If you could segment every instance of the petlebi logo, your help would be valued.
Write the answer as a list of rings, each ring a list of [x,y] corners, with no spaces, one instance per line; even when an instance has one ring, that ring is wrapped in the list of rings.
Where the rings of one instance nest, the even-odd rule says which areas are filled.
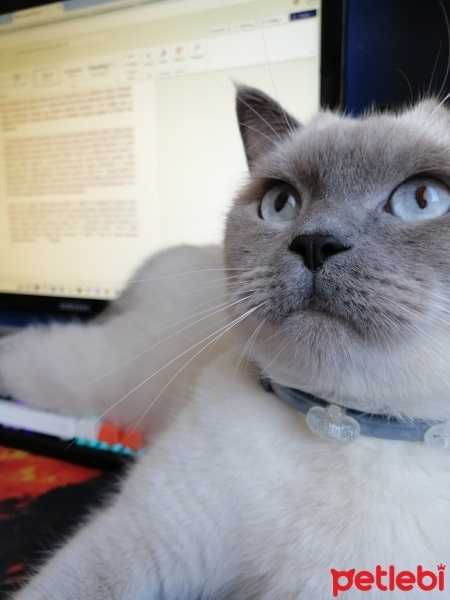
[[[364,592],[374,589],[385,592],[394,591],[414,592],[418,590],[427,591],[444,591],[445,585],[445,573],[446,565],[438,564],[435,571],[425,569],[422,565],[418,565],[414,571],[405,570],[397,571],[395,566],[391,565],[385,569],[378,564],[373,571],[362,570],[357,572],[356,569],[342,570],[330,569],[332,590],[333,597],[337,597],[342,593],[342,599],[345,600],[345,592],[351,589],[355,589]]]

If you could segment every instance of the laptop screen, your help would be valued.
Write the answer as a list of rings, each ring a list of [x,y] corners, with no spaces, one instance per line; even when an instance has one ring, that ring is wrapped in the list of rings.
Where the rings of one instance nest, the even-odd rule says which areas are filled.
[[[320,65],[320,0],[69,0],[0,15],[0,293],[90,299],[115,299],[135,270],[149,254],[180,243],[204,244],[220,242],[226,212],[237,189],[245,180],[247,170],[234,110],[235,83],[244,83],[264,89],[300,118],[308,119],[319,109]]]

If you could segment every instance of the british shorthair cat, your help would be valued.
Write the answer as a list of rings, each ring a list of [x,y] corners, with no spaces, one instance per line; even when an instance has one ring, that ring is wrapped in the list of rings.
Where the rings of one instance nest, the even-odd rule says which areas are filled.
[[[249,167],[249,178],[228,215],[223,248],[179,248],[152,258],[109,312],[89,325],[34,328],[4,339],[0,347],[0,390],[38,406],[76,415],[105,413],[124,424],[143,427],[149,437],[149,449],[124,479],[120,491],[88,519],[16,596],[15,600],[286,600],[376,599],[441,598],[450,590],[444,567],[450,562],[450,114],[444,104],[430,99],[396,114],[369,114],[356,119],[324,111],[304,126],[261,91],[241,86],[237,93],[237,115]]]

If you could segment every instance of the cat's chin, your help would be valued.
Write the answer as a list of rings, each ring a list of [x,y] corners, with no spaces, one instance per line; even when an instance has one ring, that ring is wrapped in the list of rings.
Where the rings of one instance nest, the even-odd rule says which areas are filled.
[[[353,335],[361,336],[366,339],[368,335],[368,331],[360,327],[359,323],[354,321],[346,316],[323,306],[312,300],[300,310],[292,312],[290,316],[290,322],[297,322],[303,326],[308,324],[311,331],[313,328],[322,334],[327,331],[330,332],[330,327],[333,336],[340,335],[344,335],[344,331],[347,330]],[[339,333],[336,331],[339,327]]]
[[[278,383],[305,391],[348,408],[379,414],[389,414],[396,417],[443,420],[450,418],[450,404],[447,391],[450,385],[450,377],[444,353],[438,354],[431,338],[421,335],[406,335],[403,343],[397,334],[394,344],[392,339],[369,344],[365,338],[355,332],[355,327],[340,316],[318,308],[307,308],[284,317],[283,322],[273,323],[267,321],[261,326],[261,320],[252,317],[238,325],[236,331],[241,349],[251,346],[250,355],[260,373]],[[440,338],[440,348],[446,342]]]

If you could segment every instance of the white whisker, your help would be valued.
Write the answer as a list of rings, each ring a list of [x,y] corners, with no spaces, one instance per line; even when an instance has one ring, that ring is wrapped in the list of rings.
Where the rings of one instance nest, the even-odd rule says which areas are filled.
[[[237,304],[250,298],[252,296],[248,296],[238,300],[228,303],[211,313],[210,313],[194,322],[168,336],[163,340],[161,340],[125,361],[119,365],[95,378],[81,385],[76,389],[80,390],[89,385],[104,378],[114,372],[115,372],[131,363],[163,343],[191,327],[221,311],[225,308],[229,308]],[[170,364],[182,355],[180,355],[167,364]],[[158,370],[155,374],[159,372]]]
[[[289,344],[289,341],[285,343],[273,358],[266,366],[265,368],[261,370],[260,374],[262,375],[267,373],[267,372],[270,367],[280,355],[286,348]]]
[[[235,379],[241,363],[245,355],[248,354],[247,363],[248,364],[250,350],[254,343],[261,329],[265,323],[267,318],[263,320],[252,334],[247,342],[244,347],[237,362],[234,374],[233,379]]]
[[[182,371],[202,352],[209,346],[217,341],[221,337],[236,325],[246,318],[261,306],[263,304],[260,304],[250,309],[233,321],[233,322],[222,328],[219,331],[211,335],[216,335],[217,337],[210,341],[193,355],[170,379],[154,399],[134,426],[136,428],[149,411],[161,396],[167,388]],[[134,389],[136,389],[148,381],[146,380]],[[192,349],[199,344],[196,344],[187,351],[193,350]],[[136,390],[132,390],[131,393]]]
[[[438,0],[442,10],[446,25],[447,33],[447,41],[449,50],[448,52],[446,70],[443,81],[441,85],[438,96],[439,97],[441,96],[446,85],[447,80],[449,75],[450,65],[450,21],[445,7],[442,0]]]
[[[214,311],[218,309],[226,309],[230,301],[230,296],[228,292],[212,298],[210,298],[204,302],[197,305],[187,312],[184,317],[165,326],[159,329],[143,333],[132,341],[126,345],[130,347],[142,341],[143,340],[178,326],[193,318],[199,317],[209,311]],[[210,286],[196,289],[194,292],[210,290],[220,286]],[[209,306],[214,302],[223,298],[228,298],[227,302],[217,305]],[[206,305],[208,307],[200,311],[198,309]],[[246,290],[246,293],[252,293],[252,290]],[[232,285],[240,285],[236,283],[231,284]],[[215,314],[211,312],[210,315]]]

